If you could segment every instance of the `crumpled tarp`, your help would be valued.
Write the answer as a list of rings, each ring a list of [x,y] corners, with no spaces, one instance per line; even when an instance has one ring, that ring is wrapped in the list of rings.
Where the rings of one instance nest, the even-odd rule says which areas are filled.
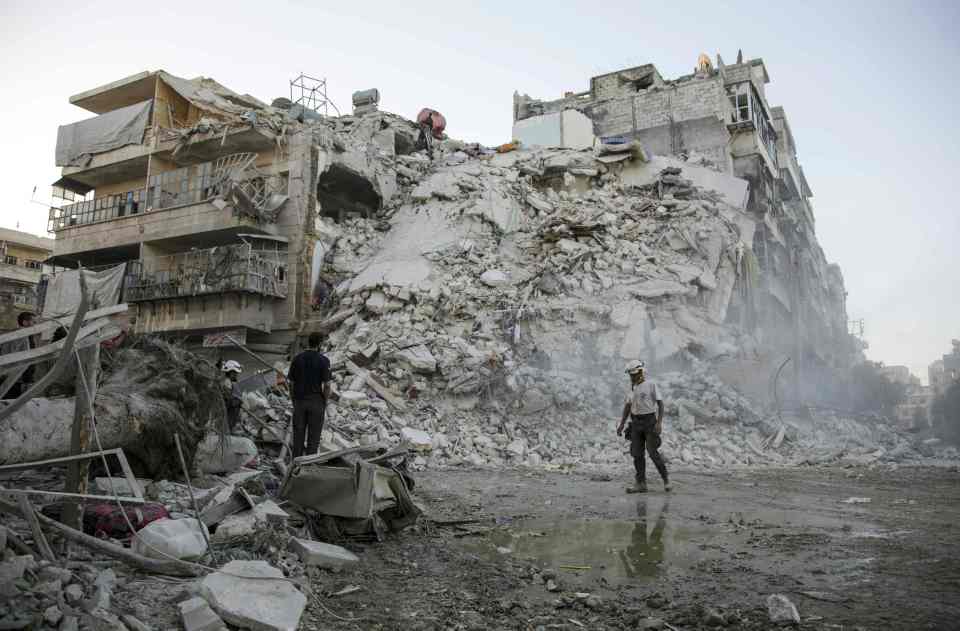
[[[86,166],[93,155],[128,145],[142,143],[145,129],[149,123],[153,99],[118,109],[92,118],[67,125],[59,126],[58,131],[55,157],[57,166]]]
[[[75,312],[79,305],[81,296],[78,277],[82,270],[69,270],[52,276],[47,288],[44,301],[43,312],[44,317],[52,317]],[[95,298],[98,308],[112,306],[118,304],[125,275],[126,264],[123,263],[112,268],[98,272],[83,270],[90,297]]]

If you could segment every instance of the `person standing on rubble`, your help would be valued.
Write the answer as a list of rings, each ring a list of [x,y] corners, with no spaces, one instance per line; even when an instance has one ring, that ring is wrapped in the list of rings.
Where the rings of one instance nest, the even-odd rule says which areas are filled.
[[[308,336],[308,349],[297,355],[291,363],[287,377],[292,386],[291,393],[293,401],[293,438],[292,457],[297,458],[304,454],[304,443],[306,439],[306,455],[313,455],[318,451],[324,422],[327,401],[329,400],[332,375],[329,359],[318,350],[323,339],[320,333],[314,332]]]
[[[240,412],[242,405],[242,394],[239,389],[238,380],[239,376],[242,372],[242,367],[240,363],[234,360],[228,360],[222,364],[221,369],[224,375],[221,385],[221,390],[223,395],[227,413],[227,418],[228,430],[232,433],[240,423]]]
[[[636,485],[627,489],[628,493],[647,493],[646,476],[646,452],[656,467],[664,483],[664,490],[669,492],[671,488],[666,467],[659,450],[661,443],[662,423],[664,404],[655,383],[646,379],[644,362],[635,359],[627,365],[625,372],[629,375],[631,382],[631,391],[626,397],[621,420],[617,428],[617,436],[623,435],[625,424],[629,416],[631,421],[627,430],[636,474]]]

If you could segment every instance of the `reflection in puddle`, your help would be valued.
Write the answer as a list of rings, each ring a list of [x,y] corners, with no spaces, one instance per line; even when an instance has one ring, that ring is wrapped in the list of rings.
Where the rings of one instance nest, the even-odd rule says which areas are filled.
[[[651,579],[672,565],[691,565],[708,557],[713,533],[702,527],[697,530],[676,526],[669,519],[669,500],[645,499],[638,500],[636,520],[573,520],[554,522],[539,520],[522,521],[493,531],[483,539],[465,543],[468,548],[489,558],[508,553],[516,558],[530,559],[542,567],[564,568],[616,578]]]

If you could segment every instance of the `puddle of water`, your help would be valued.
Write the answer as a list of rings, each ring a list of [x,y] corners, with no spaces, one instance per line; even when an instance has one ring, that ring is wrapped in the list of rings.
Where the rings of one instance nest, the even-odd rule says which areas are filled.
[[[729,537],[722,527],[699,525],[688,527],[676,525],[670,521],[667,504],[650,506],[640,501],[637,508],[637,518],[632,520],[520,520],[507,527],[496,528],[482,539],[464,542],[468,550],[494,560],[505,555],[532,561],[535,565],[584,574],[602,575],[608,578],[647,580],[655,578],[670,567],[687,568],[703,560],[724,557],[720,539]]]

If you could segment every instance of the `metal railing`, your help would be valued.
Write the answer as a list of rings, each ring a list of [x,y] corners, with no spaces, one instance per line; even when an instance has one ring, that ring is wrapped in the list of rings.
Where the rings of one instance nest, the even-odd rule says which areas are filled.
[[[49,209],[48,231],[55,232],[71,227],[122,218],[146,212],[201,202],[214,197],[218,192],[214,175],[214,162],[208,162],[150,176],[146,187]]]
[[[251,244],[236,244],[143,259],[129,264],[124,296],[128,302],[169,299],[173,298],[237,292],[252,293],[270,297],[285,298],[287,294],[286,264],[280,259],[285,257],[285,252],[254,250]]]

